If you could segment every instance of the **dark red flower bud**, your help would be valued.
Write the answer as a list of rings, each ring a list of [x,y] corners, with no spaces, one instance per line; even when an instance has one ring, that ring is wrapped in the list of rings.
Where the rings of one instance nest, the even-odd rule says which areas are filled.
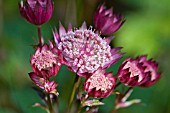
[[[118,73],[118,77],[120,81],[121,82],[128,86],[132,87],[134,86],[138,86],[145,87],[153,85],[160,77],[160,73],[156,72],[158,71],[158,63],[155,61],[150,60],[152,59],[148,60],[147,60],[145,55],[138,57],[135,59],[133,59],[129,58],[125,60],[119,68]]]
[[[54,7],[53,2],[52,0],[26,0],[25,4],[22,0],[20,3],[19,6],[21,16],[23,17],[29,22],[35,25],[41,25],[45,23],[51,18],[53,11]]]
[[[124,23],[123,16],[119,14],[113,13],[112,8],[108,10],[106,8],[104,5],[101,5],[97,10],[94,17],[94,24],[96,29],[104,35],[109,35],[117,31],[122,25]]]
[[[138,58],[140,63],[142,63],[142,64],[145,69],[144,68],[145,77],[142,82],[140,86],[143,87],[148,87],[154,84],[159,80],[161,73],[156,72],[158,71],[158,63],[157,62],[152,60],[152,59],[147,60],[146,57],[147,56],[141,56]]]

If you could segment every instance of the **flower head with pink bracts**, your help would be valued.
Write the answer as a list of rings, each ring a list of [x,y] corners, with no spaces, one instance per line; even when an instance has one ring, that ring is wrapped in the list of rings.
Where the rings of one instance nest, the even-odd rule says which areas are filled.
[[[96,98],[104,98],[109,96],[112,92],[115,86],[116,82],[116,78],[114,76],[113,77],[111,72],[106,73],[105,70],[100,69],[98,70],[90,76],[87,78],[86,79],[84,86],[85,91],[89,94],[87,95],[89,95]]]
[[[50,45],[45,44],[42,46],[38,46],[38,48],[37,48],[35,53],[34,54],[31,58],[30,62],[32,66],[33,71],[37,74],[37,75],[42,76],[45,78],[48,78],[52,76],[55,76],[59,70],[62,63],[62,55],[60,51],[55,47],[53,45],[49,40]]]
[[[106,38],[102,39],[99,34],[95,33],[92,29],[87,29],[86,25],[84,22],[83,25],[78,29],[72,30],[71,26],[70,25],[67,32],[64,27],[60,24],[59,33],[59,35],[57,31],[54,32],[54,38],[58,49],[62,51],[65,62],[66,65],[69,66],[72,71],[76,72],[81,76],[86,73],[93,73],[100,68],[104,69],[111,66],[113,64],[117,62],[123,54],[118,51],[122,48],[113,48],[112,50],[109,44],[111,42],[112,38]]]
[[[136,86],[147,87],[152,85],[159,80],[160,76],[160,73],[156,72],[158,71],[158,64],[157,62],[152,60],[153,59],[147,60],[145,55],[142,56],[138,57],[135,59],[133,59],[129,58],[124,61],[120,67],[118,73],[118,77],[120,81],[121,82],[128,86],[132,86],[130,87]]]

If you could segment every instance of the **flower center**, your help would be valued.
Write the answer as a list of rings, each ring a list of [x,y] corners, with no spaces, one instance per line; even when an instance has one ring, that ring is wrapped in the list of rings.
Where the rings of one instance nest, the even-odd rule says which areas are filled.
[[[100,90],[104,92],[105,93],[109,90],[110,90],[113,84],[111,82],[108,77],[105,76],[101,74],[97,74],[93,75],[86,81],[90,83],[89,88],[90,89],[96,88],[96,90]]]
[[[54,64],[58,63],[57,62],[57,55],[53,54],[52,52],[47,50],[48,51],[42,51],[34,55],[33,57],[32,64],[33,62],[38,69],[39,70],[51,68],[53,65]]]

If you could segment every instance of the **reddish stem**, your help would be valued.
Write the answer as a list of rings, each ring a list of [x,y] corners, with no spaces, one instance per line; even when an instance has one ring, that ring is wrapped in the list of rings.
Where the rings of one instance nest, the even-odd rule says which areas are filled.
[[[39,44],[38,45],[42,46],[43,42],[41,41],[43,41],[41,31],[41,26],[37,26],[38,34],[38,40]]]

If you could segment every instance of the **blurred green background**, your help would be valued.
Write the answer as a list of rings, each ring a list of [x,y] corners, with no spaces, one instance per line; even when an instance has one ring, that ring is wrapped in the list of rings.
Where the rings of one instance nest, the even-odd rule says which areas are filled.
[[[70,22],[79,27],[83,21],[86,21],[88,26],[93,25],[93,15],[95,10],[99,4],[104,3],[108,8],[112,6],[115,11],[120,12],[125,16],[126,22],[118,32],[114,34],[116,37],[112,43],[115,47],[122,46],[123,48],[122,52],[127,52],[123,59],[129,56],[133,56],[133,57],[144,54],[148,54],[148,58],[155,58],[159,63],[160,69],[162,72],[162,76],[158,83],[149,88],[135,88],[133,93],[130,98],[141,98],[144,104],[140,105],[134,105],[130,107],[118,110],[117,113],[170,113],[170,73],[170,24],[170,0],[104,0],[54,0],[55,6],[55,10],[52,19],[46,24],[42,26],[42,31],[45,41],[53,38],[51,28],[56,26],[58,29],[58,22],[61,21],[66,26]],[[23,20],[19,13],[18,4],[19,0],[0,0],[0,113],[46,113],[39,108],[34,108],[30,106],[36,102],[40,102],[40,99],[32,88],[33,84],[26,73],[31,72],[31,67],[28,60],[34,51],[31,45],[37,43],[34,41],[37,37],[36,27]],[[60,104],[60,111],[62,113],[66,106],[68,101],[68,95],[70,92],[71,87],[70,87],[74,80],[74,74],[67,70],[65,66],[62,67],[55,79],[58,83],[59,98]],[[105,105],[100,108],[100,113],[108,113],[114,105],[114,96],[111,96],[106,99],[104,99]],[[122,60],[108,70],[112,71],[116,74],[117,69]]]

